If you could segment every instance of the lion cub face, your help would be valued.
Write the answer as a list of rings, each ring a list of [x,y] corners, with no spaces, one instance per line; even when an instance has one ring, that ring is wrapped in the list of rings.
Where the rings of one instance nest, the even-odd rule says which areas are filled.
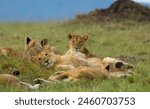
[[[40,42],[36,40],[31,40],[28,36],[25,40],[25,51],[28,55],[30,58],[30,56],[34,56],[41,52],[43,49],[43,47],[42,47]]]
[[[46,68],[52,68],[54,65],[56,61],[55,58],[53,58],[54,53],[40,52],[37,56],[33,56],[31,57],[31,61],[34,62],[34,63]]]
[[[73,49],[74,51],[78,51],[79,52],[83,51],[85,44],[86,40],[88,39],[88,35],[82,35],[84,36],[70,34],[68,35],[69,43],[69,49]]]

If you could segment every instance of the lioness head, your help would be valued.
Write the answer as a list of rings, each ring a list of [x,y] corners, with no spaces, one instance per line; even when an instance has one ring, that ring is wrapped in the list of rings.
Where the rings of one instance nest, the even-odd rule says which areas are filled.
[[[68,45],[69,49],[73,49],[73,50],[81,52],[82,51],[83,51],[85,44],[86,40],[87,42],[88,36],[89,35],[84,35],[82,36],[78,35],[68,34],[69,43],[69,47]]]
[[[36,64],[37,64],[43,67],[48,68],[53,68],[54,65],[56,61],[54,57],[53,58],[54,53],[40,52],[38,55],[34,56],[32,56],[30,60]]]

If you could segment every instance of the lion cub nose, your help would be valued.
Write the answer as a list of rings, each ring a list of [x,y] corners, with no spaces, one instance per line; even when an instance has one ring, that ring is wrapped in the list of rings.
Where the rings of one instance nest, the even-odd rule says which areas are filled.
[[[75,50],[78,50],[78,47],[75,47]]]

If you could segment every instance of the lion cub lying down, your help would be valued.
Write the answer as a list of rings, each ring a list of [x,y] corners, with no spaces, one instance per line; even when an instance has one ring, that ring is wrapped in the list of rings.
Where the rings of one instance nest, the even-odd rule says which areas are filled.
[[[55,73],[48,78],[48,80],[43,80],[45,79],[39,78],[38,78],[34,80],[40,83],[49,83],[55,81],[77,81],[85,79],[90,80],[92,80],[98,78],[105,79],[109,79],[111,77],[117,77],[128,76],[133,73],[133,67],[127,63],[125,63],[119,60],[117,60],[113,58],[108,57],[104,59],[103,58],[103,63],[98,67],[93,67],[81,66],[76,68],[72,70],[66,71],[59,71]]]
[[[43,83],[48,83],[58,81],[72,81],[87,80],[93,80],[97,78],[106,79],[108,79],[110,76],[109,72],[108,69],[109,71],[109,66],[104,64],[104,65],[98,68],[99,67],[93,67],[81,66],[76,68],[72,70],[66,71],[59,71],[55,73],[48,78],[48,80],[45,80],[41,78],[38,78],[34,80],[35,82],[40,84]]]
[[[79,53],[68,53],[64,55],[57,55],[53,53],[41,52],[36,56],[32,56],[31,59],[31,61],[42,66],[46,68],[62,68],[68,70],[70,70],[80,66],[90,66],[90,64],[87,59],[81,58],[81,55],[83,54]]]
[[[61,80],[70,81],[78,81],[83,79],[87,80],[85,79],[89,80],[93,80],[97,78],[99,78],[106,79],[110,77],[109,73],[108,69],[109,71],[109,66],[106,66],[104,65],[99,68],[95,67],[91,67],[81,66],[75,69],[67,71],[61,71],[57,72],[54,74],[50,76],[48,80],[53,81],[63,81]]]
[[[80,66],[74,69],[66,71],[59,71],[55,73],[48,78],[48,80],[43,80],[45,79],[39,78],[38,78],[34,80],[38,83],[49,83],[55,81],[77,81],[85,79],[90,80],[97,79],[95,78],[107,79],[111,77],[117,77],[128,76],[132,74],[133,72],[133,66],[118,59],[107,57],[105,58],[101,61],[99,66],[95,67],[89,66],[90,67],[84,66]]]

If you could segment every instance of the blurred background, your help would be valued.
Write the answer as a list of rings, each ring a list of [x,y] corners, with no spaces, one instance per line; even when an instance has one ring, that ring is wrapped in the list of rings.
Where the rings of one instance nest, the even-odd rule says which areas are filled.
[[[21,22],[40,21],[59,20],[66,20],[74,18],[76,15],[84,13],[88,13],[88,12],[98,8],[99,9],[105,9],[109,7],[112,3],[116,1],[117,0],[0,0],[0,22],[17,22],[17,21]],[[133,0],[141,4],[146,6],[150,6],[150,0]]]

